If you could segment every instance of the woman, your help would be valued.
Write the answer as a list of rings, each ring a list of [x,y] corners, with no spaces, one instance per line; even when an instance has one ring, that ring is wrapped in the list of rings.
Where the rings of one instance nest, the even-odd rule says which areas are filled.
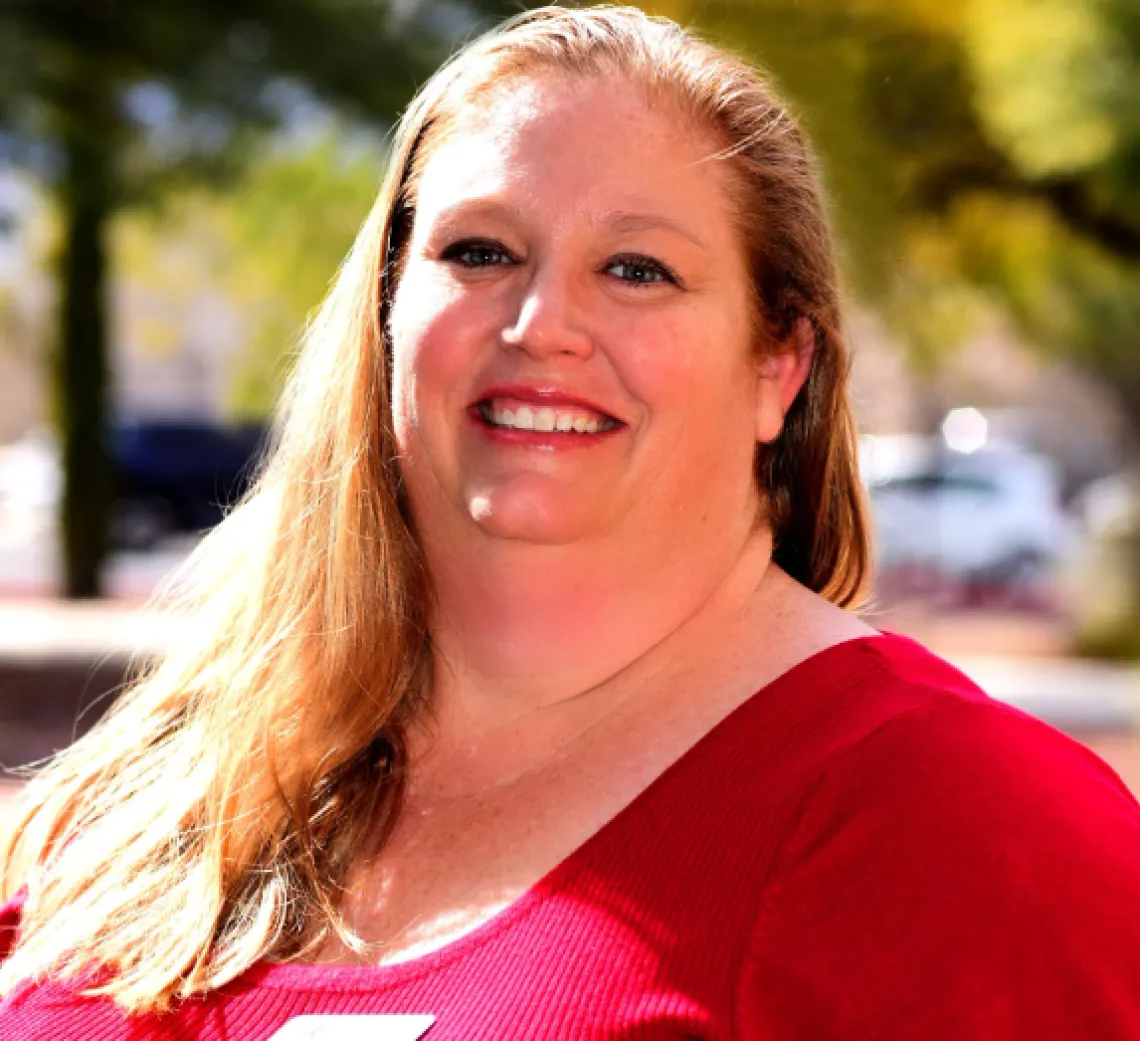
[[[832,254],[811,161],[796,126],[752,70],[670,25],[629,10],[549,10],[524,15],[471,46],[429,83],[402,122],[388,182],[307,342],[284,407],[278,446],[251,498],[206,541],[193,567],[194,634],[32,785],[31,806],[8,863],[8,956],[0,1030],[5,1038],[787,1038],[1140,1037],[1140,809],[1104,763],[1048,727],[992,701],[915,644],[873,631],[850,612],[865,586],[869,555],[845,385],[847,363]]]

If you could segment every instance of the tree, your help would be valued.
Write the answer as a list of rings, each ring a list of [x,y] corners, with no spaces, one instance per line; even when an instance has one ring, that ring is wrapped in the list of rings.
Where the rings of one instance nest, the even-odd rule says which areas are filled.
[[[107,230],[110,217],[127,202],[162,193],[178,181],[235,170],[252,132],[278,123],[287,112],[282,84],[300,85],[371,120],[389,121],[441,56],[443,37],[472,23],[458,6],[295,0],[166,0],[161,4],[130,0],[83,4],[65,0],[0,0],[0,142],[10,159],[34,168],[53,183],[62,217],[56,383],[65,481],[60,515],[67,595],[97,595],[106,548],[111,479],[104,443],[108,417]],[[496,0],[484,0],[479,9],[498,15]]]
[[[224,298],[241,328],[241,347],[228,366],[224,404],[231,416],[261,420],[272,410],[281,389],[292,351],[309,316],[320,303],[376,195],[386,166],[382,139],[376,134],[320,119],[299,135],[277,135],[237,178],[223,186],[195,186],[168,194],[161,207],[133,207],[119,214],[114,224],[116,273],[123,286],[163,305],[123,316],[125,340],[148,345],[157,353],[183,342],[194,323],[190,313],[205,298]]]
[[[863,300],[890,317],[921,364],[929,364],[970,329],[970,312],[999,307],[1041,348],[1066,355],[1102,378],[1140,429],[1140,110],[1140,5],[1133,0],[714,0],[650,0],[647,7],[698,26],[763,63],[793,101],[822,155],[826,182],[848,258],[849,278]]]

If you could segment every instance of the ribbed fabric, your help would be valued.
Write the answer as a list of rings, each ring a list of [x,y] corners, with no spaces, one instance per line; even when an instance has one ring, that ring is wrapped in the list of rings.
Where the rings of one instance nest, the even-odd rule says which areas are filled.
[[[417,960],[374,969],[259,964],[233,985],[162,1017],[128,1018],[107,1001],[80,998],[57,984],[22,987],[0,1007],[1,1041],[261,1041],[309,1036],[349,1041],[417,1036],[396,1019],[293,1020],[299,1016],[432,1015],[425,1041],[585,1041],[683,1038],[782,1041],[1137,1040],[1140,1031],[1140,808],[1107,764],[1054,729],[985,696],[957,672],[907,639],[887,636],[842,644],[808,660],[759,692],[695,745],[622,812],[509,908],[453,944]],[[306,1022],[325,1032],[300,1033]]]

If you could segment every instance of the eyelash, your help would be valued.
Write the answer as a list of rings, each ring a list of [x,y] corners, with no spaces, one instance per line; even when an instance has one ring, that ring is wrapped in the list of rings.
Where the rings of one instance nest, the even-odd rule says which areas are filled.
[[[459,262],[465,268],[476,269],[516,262],[516,257],[498,243],[479,240],[464,240],[453,244],[445,248],[441,254],[442,260]],[[463,259],[465,255],[469,255],[476,251],[495,254],[502,258],[491,263],[472,263]]]
[[[517,263],[517,257],[499,243],[481,240],[463,240],[446,247],[440,255],[443,260],[458,263],[466,269],[475,270],[507,264]],[[635,279],[617,278],[624,284],[636,287],[642,287],[660,284],[679,285],[679,280],[666,265],[648,256],[637,254],[622,254],[609,259],[602,270],[608,270],[618,267],[641,269],[655,276],[649,279]],[[471,261],[471,255],[476,252],[495,255],[497,259],[480,263]]]
[[[647,286],[657,284],[678,284],[678,279],[666,266],[653,258],[637,254],[625,254],[612,258],[605,267],[612,268],[619,266],[642,269],[651,273],[655,276],[660,276],[645,281],[637,279],[620,279],[628,284],[636,286]]]

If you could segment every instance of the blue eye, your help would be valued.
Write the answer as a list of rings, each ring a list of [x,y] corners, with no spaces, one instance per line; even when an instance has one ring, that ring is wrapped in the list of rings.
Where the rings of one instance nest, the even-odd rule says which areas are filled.
[[[504,248],[494,243],[474,241],[462,241],[454,244],[446,248],[441,255],[444,260],[459,262],[461,266],[471,268],[482,268],[512,263],[514,259]]]
[[[621,281],[634,285],[650,285],[660,283],[676,283],[676,279],[666,267],[651,258],[642,256],[617,257],[610,262],[606,269]]]

